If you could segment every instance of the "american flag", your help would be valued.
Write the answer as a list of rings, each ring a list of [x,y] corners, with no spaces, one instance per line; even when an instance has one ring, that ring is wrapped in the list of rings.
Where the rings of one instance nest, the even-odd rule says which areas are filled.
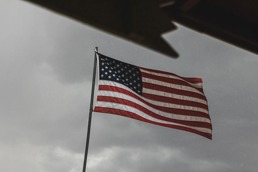
[[[209,116],[207,100],[203,92],[202,83],[202,79],[198,78],[187,78],[181,77],[172,73],[149,69],[126,63],[97,53],[99,78],[98,79],[98,88],[97,97],[94,109],[95,112],[99,112],[112,114],[129,117],[135,119],[149,123],[171,128],[192,132],[210,139],[212,138],[212,128],[211,121]]]

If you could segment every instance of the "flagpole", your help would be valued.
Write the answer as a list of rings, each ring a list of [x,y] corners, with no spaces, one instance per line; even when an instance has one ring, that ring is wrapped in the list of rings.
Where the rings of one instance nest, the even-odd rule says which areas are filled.
[[[89,113],[88,126],[86,142],[85,152],[84,156],[83,171],[81,172],[86,172],[86,168],[88,152],[90,136],[91,124],[93,108],[94,95],[95,81],[96,77],[96,73],[97,57],[98,47],[95,47],[94,64],[92,80],[92,82],[91,97]]]

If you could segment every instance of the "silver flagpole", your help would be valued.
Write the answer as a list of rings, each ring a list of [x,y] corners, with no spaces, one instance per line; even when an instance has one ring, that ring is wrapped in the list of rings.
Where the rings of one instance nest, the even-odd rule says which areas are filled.
[[[94,93],[95,84],[96,74],[97,57],[98,47],[95,47],[94,65],[93,71],[92,82],[92,84],[91,97],[89,113],[88,126],[86,142],[85,152],[84,156],[83,171],[81,172],[86,172],[86,168],[88,152],[89,144],[90,135],[91,125],[92,115],[93,109]]]

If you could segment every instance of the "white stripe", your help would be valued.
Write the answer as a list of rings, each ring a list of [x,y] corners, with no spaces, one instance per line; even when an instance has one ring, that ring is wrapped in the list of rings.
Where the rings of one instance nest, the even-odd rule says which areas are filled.
[[[188,91],[197,93],[201,95],[203,95],[203,93],[196,89],[188,86],[181,85],[169,83],[161,81],[160,81],[153,79],[142,77],[142,82],[150,83],[153,84],[163,86],[170,88],[172,88],[180,90]]]
[[[210,119],[203,117],[197,117],[185,115],[174,114],[161,111],[153,108],[134,98],[125,94],[109,91],[100,90],[102,91],[98,91],[98,95],[112,97],[125,99],[133,102],[145,108],[158,115],[169,118],[174,119],[186,121],[197,121],[211,123],[210,120]],[[129,91],[135,95],[140,98],[144,98],[143,97],[136,94],[134,92],[123,85],[115,82],[109,81],[105,81],[101,80],[100,83],[100,85],[110,85],[125,89]]]
[[[201,103],[205,105],[207,105],[207,101],[205,101],[205,100],[193,97],[181,95],[175,94],[170,93],[157,90],[147,89],[149,88],[143,88],[142,92],[145,93],[161,96],[171,98],[182,100],[185,100],[195,102]]]
[[[210,120],[208,118],[200,117],[196,117],[184,115],[181,115],[164,112],[151,107],[136,99],[132,97],[125,94],[116,92],[108,91],[103,91],[103,90],[98,92],[98,96],[104,96],[118,98],[128,100],[137,104],[160,116],[166,117],[172,119],[180,120],[185,121],[190,121],[197,122],[195,121],[201,122],[205,122],[210,123]]]
[[[208,111],[205,109],[197,107],[192,106],[182,105],[175,104],[163,102],[152,100],[146,98],[142,98],[146,101],[151,104],[162,107],[169,108],[173,108],[183,110],[187,110],[200,112],[208,114]]]
[[[154,72],[145,70],[146,69],[141,69],[140,67],[141,72],[150,74],[163,77],[175,79],[180,80],[186,82],[196,88],[202,88],[202,84],[203,85],[200,81],[200,83],[192,83],[188,81],[174,75],[172,75],[161,73]]]
[[[161,106],[159,107],[173,108],[183,110],[188,110],[200,112],[208,114],[209,112],[205,109],[198,107],[191,106],[181,105],[169,103],[156,101],[154,100],[148,99],[144,97],[141,96],[141,98],[150,103],[154,105]]]
[[[151,121],[161,123],[159,124],[164,124],[180,126],[193,129],[199,131],[206,133],[212,134],[211,133],[211,129],[206,128],[196,127],[188,126],[176,123],[160,120],[152,117],[146,114],[138,109],[137,109],[133,107],[122,104],[107,102],[103,102],[99,101],[96,103],[96,107],[111,108],[119,110],[125,110],[125,111],[133,113],[141,117]]]

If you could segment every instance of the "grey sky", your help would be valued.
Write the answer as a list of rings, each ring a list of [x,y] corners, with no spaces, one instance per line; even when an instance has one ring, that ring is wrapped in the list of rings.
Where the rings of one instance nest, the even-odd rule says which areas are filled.
[[[179,59],[172,59],[108,34],[102,32],[83,24],[22,1],[4,0],[0,2],[1,33],[0,38],[1,45],[0,60],[0,171],[11,172],[15,171],[26,172],[74,172],[81,171],[82,167],[86,135],[93,63],[94,47],[98,46],[101,53],[126,62],[146,67],[172,72],[185,77],[201,77],[204,81],[204,90],[208,99],[213,128],[213,137],[212,141],[194,134],[148,124],[126,118],[97,113],[93,114],[92,128],[88,161],[88,172],[154,172],[158,171],[167,172],[173,171],[182,172],[188,171],[197,172],[257,172],[258,146],[258,119],[257,115],[258,93],[257,87],[258,63],[258,56],[232,46],[181,26],[177,31],[164,34],[164,38],[180,53]]]

